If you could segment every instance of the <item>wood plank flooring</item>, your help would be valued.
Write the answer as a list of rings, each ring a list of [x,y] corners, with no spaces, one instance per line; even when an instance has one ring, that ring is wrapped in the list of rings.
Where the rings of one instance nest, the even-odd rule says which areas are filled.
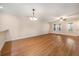
[[[0,51],[0,57],[1,55],[1,49]]]
[[[8,42],[6,42],[1,52],[1,55],[4,56],[70,56],[74,55],[75,56],[79,55],[79,37],[73,36],[62,35],[52,34],[47,34],[45,35],[37,36],[35,37],[22,39]]]

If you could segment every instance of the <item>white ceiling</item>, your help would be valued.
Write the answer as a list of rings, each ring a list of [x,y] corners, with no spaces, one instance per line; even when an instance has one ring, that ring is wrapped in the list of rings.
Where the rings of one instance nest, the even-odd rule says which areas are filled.
[[[36,16],[39,17],[40,20],[44,20],[48,21],[49,20],[53,20],[53,17],[66,16],[79,15],[79,4],[77,3],[0,3],[0,7],[1,6],[5,7],[2,9],[0,9],[0,13],[9,13],[22,16],[32,16],[32,9],[35,8],[36,10]]]

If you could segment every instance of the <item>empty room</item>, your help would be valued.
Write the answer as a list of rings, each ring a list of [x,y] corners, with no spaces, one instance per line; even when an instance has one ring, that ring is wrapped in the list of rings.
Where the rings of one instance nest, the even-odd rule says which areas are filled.
[[[0,3],[0,56],[79,56],[79,4],[77,3]]]

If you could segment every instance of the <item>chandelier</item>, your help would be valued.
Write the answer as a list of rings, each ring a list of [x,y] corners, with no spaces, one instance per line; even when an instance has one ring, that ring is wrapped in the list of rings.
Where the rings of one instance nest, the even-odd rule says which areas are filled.
[[[30,16],[30,20],[35,21],[38,19],[35,17],[35,9],[32,9],[33,12],[31,18]]]

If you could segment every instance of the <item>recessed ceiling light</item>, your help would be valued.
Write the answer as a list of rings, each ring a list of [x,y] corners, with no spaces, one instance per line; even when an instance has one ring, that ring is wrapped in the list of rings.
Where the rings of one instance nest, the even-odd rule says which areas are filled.
[[[0,6],[0,9],[4,7],[2,6]]]

